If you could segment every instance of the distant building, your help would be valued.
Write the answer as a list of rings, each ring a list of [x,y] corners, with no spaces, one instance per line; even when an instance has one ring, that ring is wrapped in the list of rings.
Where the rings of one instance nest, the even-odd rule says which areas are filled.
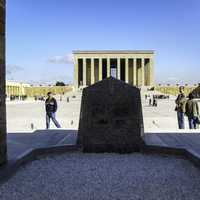
[[[51,92],[56,95],[62,95],[68,92],[72,91],[72,86],[68,85],[64,86],[54,86],[48,85],[50,86],[44,85],[34,86],[29,84],[13,81],[8,81],[7,79],[6,84],[6,94],[7,98],[16,97],[15,99],[21,99],[19,98],[24,96],[31,97],[39,97],[46,96],[47,94],[47,92]]]
[[[74,85],[77,89],[82,86],[85,87],[103,79],[111,76],[126,82],[130,84],[138,87],[147,86],[153,86],[154,84],[153,68],[154,58],[154,51],[148,50],[140,51],[138,50],[120,51],[73,51],[74,59]]]
[[[6,94],[7,98],[10,98],[12,96],[19,96],[17,97],[25,96],[26,94],[25,88],[27,87],[31,87],[29,86],[31,85],[24,83],[12,81],[8,81],[7,79],[6,84]]]
[[[25,90],[26,95],[29,97],[42,97],[46,96],[48,92],[52,92],[55,95],[62,95],[68,92],[72,91],[72,86],[68,85],[64,86],[50,86],[52,85],[47,86],[43,85],[45,86],[40,85],[38,86],[33,86],[31,85],[30,87],[26,87]]]

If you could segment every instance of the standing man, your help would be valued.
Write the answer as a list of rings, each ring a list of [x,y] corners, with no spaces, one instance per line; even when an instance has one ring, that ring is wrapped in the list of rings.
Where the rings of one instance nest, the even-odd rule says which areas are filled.
[[[178,125],[179,129],[183,129],[185,128],[184,117],[185,110],[186,98],[184,92],[184,88],[185,87],[181,86],[179,88],[179,94],[176,100],[175,101],[176,104],[175,111],[177,111],[177,113]]]
[[[60,124],[58,122],[55,117],[55,114],[57,110],[57,102],[55,98],[53,96],[51,92],[48,92],[47,95],[48,97],[45,102],[46,114],[46,129],[49,129],[50,125],[50,120],[51,118],[57,128],[61,128]]]
[[[189,99],[186,103],[186,112],[185,112],[188,118],[189,126],[190,129],[197,129],[198,125],[199,109],[198,103],[195,99],[194,101],[194,96],[191,92],[189,95]]]

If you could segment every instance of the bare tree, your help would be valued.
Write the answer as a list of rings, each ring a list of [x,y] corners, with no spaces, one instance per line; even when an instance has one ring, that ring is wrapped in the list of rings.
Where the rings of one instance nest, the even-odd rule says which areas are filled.
[[[7,148],[6,129],[6,114],[5,95],[5,0],[0,0],[0,42],[2,45],[0,51],[0,165],[6,163],[7,159]]]

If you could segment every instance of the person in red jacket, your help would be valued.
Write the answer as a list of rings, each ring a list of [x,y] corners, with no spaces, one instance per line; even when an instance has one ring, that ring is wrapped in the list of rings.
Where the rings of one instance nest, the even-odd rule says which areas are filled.
[[[46,129],[49,129],[50,125],[50,120],[51,118],[53,122],[57,128],[61,128],[61,127],[59,123],[56,119],[55,114],[57,110],[57,102],[55,98],[53,96],[51,92],[48,92],[47,95],[48,96],[45,102],[46,116]]]

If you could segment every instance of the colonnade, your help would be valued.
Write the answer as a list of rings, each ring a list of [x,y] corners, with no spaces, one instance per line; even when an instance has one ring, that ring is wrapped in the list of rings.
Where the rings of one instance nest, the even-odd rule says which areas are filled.
[[[19,96],[17,97],[23,96],[27,95],[26,94],[25,88],[30,87],[30,85],[25,83],[10,81],[6,81],[6,88],[5,86],[6,90],[6,95],[8,98],[14,96]]]
[[[153,59],[150,57],[139,57],[141,58],[133,57],[106,57],[108,58],[100,57],[102,58],[94,57],[78,57],[76,56],[74,60],[74,73],[75,85],[79,87],[82,86],[86,86],[90,85],[107,77],[113,76],[114,77],[125,82],[138,87],[147,86],[153,86]]]
[[[13,95],[17,96],[21,95],[22,92],[21,91],[19,86],[6,86],[6,93],[7,97]]]

